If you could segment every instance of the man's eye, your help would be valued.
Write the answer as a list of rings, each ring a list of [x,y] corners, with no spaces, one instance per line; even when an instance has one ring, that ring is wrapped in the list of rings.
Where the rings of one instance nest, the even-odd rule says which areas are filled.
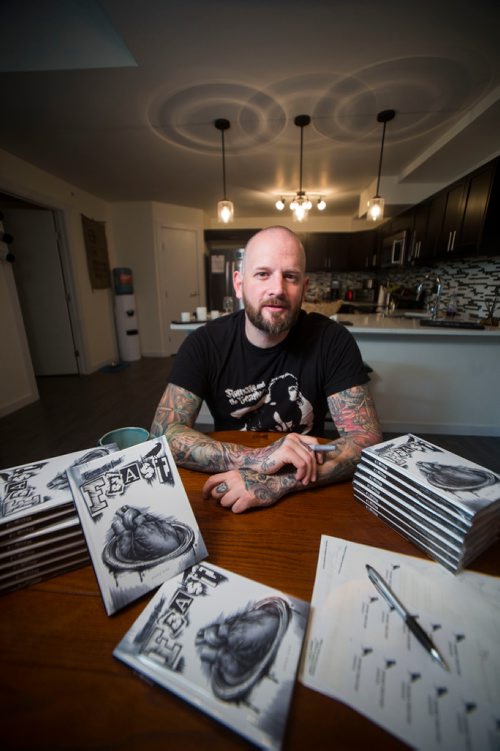
[[[294,274],[287,274],[285,278],[294,283],[298,282],[298,275]]]

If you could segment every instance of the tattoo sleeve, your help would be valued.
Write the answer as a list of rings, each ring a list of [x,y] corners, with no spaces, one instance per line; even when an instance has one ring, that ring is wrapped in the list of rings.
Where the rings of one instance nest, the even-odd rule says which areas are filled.
[[[259,471],[272,469],[272,453],[284,438],[267,447],[253,449],[236,444],[217,441],[198,431],[193,427],[202,404],[202,399],[182,388],[169,383],[157,408],[151,428],[151,435],[156,436],[166,435],[175,460],[180,466],[209,473],[214,473],[234,469],[248,468]]]
[[[340,445],[351,446],[352,458],[356,464],[359,460],[362,448],[375,444],[382,440],[382,434],[373,400],[366,385],[361,385],[338,393],[328,397],[328,403],[331,415],[340,436]]]

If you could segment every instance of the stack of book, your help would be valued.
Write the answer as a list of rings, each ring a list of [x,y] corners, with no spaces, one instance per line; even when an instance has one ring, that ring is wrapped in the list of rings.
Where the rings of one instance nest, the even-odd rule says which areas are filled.
[[[435,560],[454,573],[466,566],[497,539],[500,527],[500,476],[483,467],[411,434],[407,434],[365,449],[353,479],[354,497],[394,529],[413,542]]]
[[[105,447],[85,450],[0,470],[0,594],[24,587],[66,572],[89,563],[89,555],[67,476],[67,470],[72,466],[117,451],[115,444]]]

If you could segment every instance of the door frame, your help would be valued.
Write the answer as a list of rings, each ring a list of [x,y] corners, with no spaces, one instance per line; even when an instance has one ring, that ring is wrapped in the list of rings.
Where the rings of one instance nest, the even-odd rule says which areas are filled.
[[[64,210],[48,204],[41,200],[17,193],[0,185],[0,194],[12,198],[36,209],[42,209],[51,211],[57,236],[57,245],[61,268],[61,272],[66,295],[66,305],[68,312],[68,317],[75,349],[75,358],[78,376],[85,372],[85,353],[81,328],[79,321],[78,309],[67,229],[66,213]],[[16,282],[13,274],[12,283],[9,287],[12,296],[11,303],[16,312],[16,320],[22,329],[19,334],[26,342],[28,348],[27,354],[29,361],[30,378],[36,386],[36,381],[23,318],[19,300]],[[35,400],[39,398],[37,387],[33,395]]]
[[[194,232],[196,244],[196,271],[198,283],[199,300],[198,305],[204,305],[206,299],[204,279],[204,248],[200,243],[203,236],[199,229],[195,228],[191,225],[161,220],[155,223],[155,267],[156,289],[158,308],[159,332],[162,344],[163,356],[170,356],[168,352],[169,348],[168,343],[169,334],[167,329],[168,325],[167,317],[166,302],[161,285],[162,278],[161,271],[161,252],[162,234],[163,230],[176,230]]]

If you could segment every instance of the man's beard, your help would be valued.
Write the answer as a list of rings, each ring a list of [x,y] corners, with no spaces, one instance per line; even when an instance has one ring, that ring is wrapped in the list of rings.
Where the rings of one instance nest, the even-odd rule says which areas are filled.
[[[243,292],[243,300],[246,314],[251,323],[260,331],[273,335],[277,335],[290,330],[298,318],[300,311],[300,305],[295,309],[288,307],[286,311],[280,311],[275,314],[271,313],[271,320],[265,319],[260,309],[254,307],[247,301]],[[267,301],[261,306],[272,305],[285,305],[284,301],[279,299],[274,298]]]

